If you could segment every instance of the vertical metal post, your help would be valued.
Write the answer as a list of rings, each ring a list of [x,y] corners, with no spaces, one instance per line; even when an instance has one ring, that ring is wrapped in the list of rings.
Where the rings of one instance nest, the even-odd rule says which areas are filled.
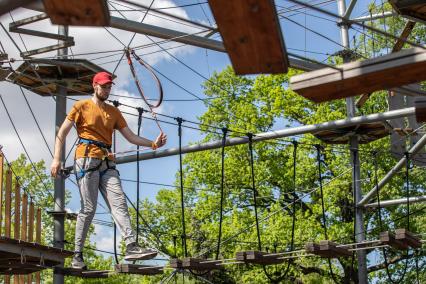
[[[65,237],[64,230],[64,225],[65,197],[65,180],[62,176],[58,176],[54,182],[54,201],[55,199],[54,210],[55,214],[53,214],[54,218],[54,246],[60,248],[64,248],[64,241]],[[58,133],[59,129],[63,122],[66,117],[66,99],[67,91],[64,87],[60,87],[58,93],[56,97],[56,109],[55,132],[55,138]],[[54,284],[64,284],[64,276],[60,274],[54,274],[53,280]],[[61,35],[68,36],[68,26],[58,26],[58,34]],[[66,58],[68,52],[67,48],[58,50],[58,55]],[[64,163],[65,159],[65,142],[64,140],[62,154],[60,158],[61,163]]]
[[[350,137],[351,162],[353,169],[352,175],[354,198],[354,204],[357,204],[362,198],[362,192],[360,178],[361,175],[360,170],[360,162],[358,152],[359,146],[358,137],[355,135]],[[365,241],[364,219],[363,212],[363,208],[356,206],[355,211],[355,234],[356,242],[361,242]],[[363,284],[367,284],[367,269],[366,254],[365,250],[357,251],[358,269],[358,283]],[[341,39],[342,45],[346,48],[350,48],[348,26],[346,22],[340,23]],[[354,98],[351,97],[346,99],[346,109],[348,118],[355,117],[355,107]],[[346,0],[337,0],[339,15],[343,17],[346,12]],[[349,58],[343,58],[346,63]]]

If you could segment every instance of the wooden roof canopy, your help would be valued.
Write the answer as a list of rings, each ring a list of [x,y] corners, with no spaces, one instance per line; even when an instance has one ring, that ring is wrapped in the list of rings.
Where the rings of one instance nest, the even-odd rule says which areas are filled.
[[[285,46],[274,2],[273,0],[209,0],[209,4],[223,40],[224,45],[229,56],[236,74],[242,75],[246,74],[269,73],[287,73],[289,64]]]
[[[402,15],[410,18],[410,19],[426,23],[426,2],[423,0],[389,0],[390,3],[393,7],[395,11]]]
[[[52,24],[59,25],[89,26],[108,26],[110,21],[110,16],[106,0],[43,0],[44,7],[51,20]]]
[[[102,71],[107,71],[102,68],[94,64],[87,60],[81,59],[33,59],[25,61],[20,67],[6,79],[42,96],[49,96],[58,93],[60,85],[67,88],[67,95],[71,96],[78,95],[85,95],[93,92],[92,85],[92,79],[95,74]]]
[[[362,61],[347,63],[333,68],[329,67],[295,76],[290,79],[290,87],[300,95],[308,99],[317,103],[339,99],[381,90],[391,89],[397,87],[426,80],[426,50],[421,48],[411,48],[375,58]]]

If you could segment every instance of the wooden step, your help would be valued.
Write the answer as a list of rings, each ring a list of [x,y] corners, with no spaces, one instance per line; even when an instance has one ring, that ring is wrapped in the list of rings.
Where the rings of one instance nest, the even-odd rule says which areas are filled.
[[[395,239],[402,242],[415,249],[417,248],[421,248],[422,247],[422,243],[420,239],[411,232],[405,229],[396,229],[395,232]]]
[[[145,275],[153,275],[162,274],[163,272],[163,267],[133,264],[118,264],[116,265],[115,266],[115,271],[118,273],[134,274]]]
[[[224,43],[225,48],[230,58],[236,74],[279,73],[286,73],[288,70],[288,59],[285,46],[275,5],[274,0],[235,0],[231,1],[227,0],[209,0],[209,4]]]
[[[390,89],[401,86],[426,80],[426,50],[419,48],[411,48],[375,58],[357,62],[346,63],[335,68],[325,68],[318,70],[291,77],[290,82],[291,89],[304,97],[317,103],[334,100],[377,91]]]
[[[20,259],[12,260],[6,260],[2,258],[1,260],[0,258],[0,274],[5,275],[22,275],[29,274],[43,270],[45,267],[39,265],[39,262],[36,262],[27,260],[27,262],[23,263],[22,264]],[[2,256],[0,255],[0,257],[4,257]]]
[[[219,260],[210,260],[206,259],[190,258],[185,258],[181,260],[179,259],[172,259],[170,263],[170,267],[177,269],[186,269],[198,271],[215,270],[222,269],[222,266],[216,264],[220,264],[222,262]]]
[[[272,254],[267,252],[255,251],[244,251],[240,252],[237,252],[236,256],[236,260],[239,261],[252,264],[268,265],[275,264],[283,263],[285,261],[282,259],[278,259],[282,256]]]
[[[66,276],[70,276],[84,278],[108,278],[110,273],[110,271],[106,270],[85,270],[73,268],[69,268],[55,267],[54,269],[54,273],[56,274],[60,274]]]
[[[400,240],[396,239],[394,234],[388,231],[387,231],[379,233],[381,234],[379,238],[382,244],[385,244],[390,246],[395,249],[399,250],[403,250],[408,249],[409,245],[407,243]]]
[[[307,252],[326,258],[330,258],[347,257],[352,256],[352,254],[348,249],[340,247],[337,247],[337,244],[331,241],[327,240],[323,240],[318,243],[310,242],[306,243],[305,248]]]

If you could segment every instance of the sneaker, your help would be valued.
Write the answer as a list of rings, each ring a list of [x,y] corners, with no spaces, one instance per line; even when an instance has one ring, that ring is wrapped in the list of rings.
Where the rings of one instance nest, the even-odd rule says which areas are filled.
[[[139,246],[135,241],[134,243],[128,244],[126,248],[126,254],[124,258],[124,259],[128,261],[139,260],[147,260],[156,257],[157,253],[155,250],[148,248],[143,248]]]
[[[85,263],[84,262],[83,256],[82,252],[75,252],[75,253],[72,260],[71,264],[72,268],[84,270],[87,270],[87,267]]]

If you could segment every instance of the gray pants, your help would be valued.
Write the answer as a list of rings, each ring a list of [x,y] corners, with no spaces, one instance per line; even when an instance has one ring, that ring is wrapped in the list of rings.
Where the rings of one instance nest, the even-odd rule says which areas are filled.
[[[91,223],[95,214],[97,205],[98,191],[100,191],[110,211],[115,222],[118,226],[121,232],[126,245],[136,241],[135,234],[131,226],[130,218],[124,193],[122,189],[120,177],[117,170],[111,169],[107,170],[102,176],[99,174],[107,169],[106,161],[94,158],[86,158],[85,169],[90,169],[95,167],[102,163],[101,167],[97,170],[88,172],[83,177],[78,180],[80,195],[81,208],[78,215],[77,220],[75,234],[75,251],[80,253],[83,249],[85,240]],[[78,172],[83,166],[84,158],[80,158],[76,160],[75,168]],[[108,161],[110,167],[115,165],[113,161]]]

